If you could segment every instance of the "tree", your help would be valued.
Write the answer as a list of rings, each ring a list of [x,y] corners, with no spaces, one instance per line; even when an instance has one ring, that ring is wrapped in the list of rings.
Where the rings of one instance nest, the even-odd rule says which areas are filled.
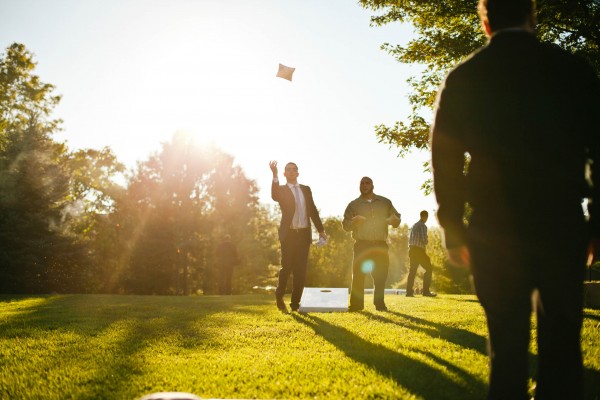
[[[249,293],[254,286],[264,287],[268,285],[276,286],[278,266],[280,259],[280,248],[278,238],[278,223],[280,219],[272,209],[274,208],[259,205],[253,207],[251,216],[245,226],[236,226],[233,236],[238,238],[238,251],[241,256],[241,262],[234,272],[233,293]]]
[[[0,58],[0,243],[0,292],[76,292],[96,290],[98,286],[99,267],[105,254],[98,248],[112,249],[116,247],[114,238],[108,239],[106,222],[122,189],[114,182],[115,176],[123,171],[123,167],[109,149],[95,150],[88,149],[70,152],[65,144],[54,140],[51,136],[59,130],[61,121],[51,117],[55,107],[59,102],[61,97],[53,94],[55,86],[43,82],[33,73],[36,65],[30,52],[21,44],[15,43],[8,47],[5,54]]]
[[[69,176],[64,161],[67,154],[66,145],[53,141],[51,135],[59,128],[60,120],[50,117],[61,96],[53,95],[54,86],[42,82],[33,72],[35,65],[32,54],[21,44],[15,43],[8,47],[5,54],[0,57],[0,240],[2,247],[0,254],[0,292],[43,292],[51,290],[62,291],[72,287],[83,252],[69,233],[64,231],[62,224],[65,208],[68,204]]]
[[[53,85],[41,82],[39,77],[33,74],[36,64],[33,59],[33,54],[27,50],[23,44],[13,43],[7,49],[0,59],[0,151],[5,151],[8,140],[16,136],[21,136],[29,129],[35,126],[38,135],[45,139],[49,139],[50,135],[56,131],[62,121],[58,119],[52,119],[51,115],[56,105],[60,102],[61,96],[52,94],[55,88]]]
[[[69,203],[63,211],[63,227],[75,235],[77,243],[86,248],[86,262],[80,269],[81,280],[79,284],[79,290],[89,292],[111,292],[114,285],[115,272],[118,268],[119,255],[123,252],[123,244],[120,238],[120,226],[115,217],[118,205],[123,198],[125,189],[116,182],[117,177],[122,177],[125,168],[108,147],[100,150],[88,149],[82,149],[71,152],[65,160],[70,175]]]
[[[330,217],[323,221],[324,228],[328,236],[328,241],[326,245],[319,248],[314,245],[309,254],[309,261],[307,275],[307,286],[320,287],[350,287],[352,275],[353,240],[348,232],[344,231],[342,227],[342,222],[340,218]]]
[[[423,65],[424,69],[419,76],[413,76],[408,79],[413,91],[408,97],[413,109],[406,121],[396,122],[394,126],[379,125],[375,127],[375,133],[380,142],[396,147],[401,157],[414,150],[425,150],[429,148],[429,136],[431,112],[434,106],[437,90],[449,69],[470,53],[483,45],[485,40],[476,11],[477,0],[412,1],[406,0],[359,0],[362,7],[377,12],[371,19],[371,26],[380,26],[392,23],[409,23],[414,27],[415,35],[406,45],[393,45],[386,42],[380,47],[402,63]],[[600,2],[592,0],[537,0],[538,15],[537,35],[542,40],[554,43],[588,60],[600,75]],[[430,181],[422,185],[427,194],[431,192]]]
[[[203,292],[208,293],[215,293],[218,273],[215,269],[214,250],[225,234],[229,234],[237,248],[241,258],[241,263],[234,269],[233,293],[241,293],[249,291],[254,285],[262,285],[268,278],[268,272],[267,265],[273,263],[277,253],[274,245],[277,241],[277,226],[272,214],[258,204],[258,189],[255,182],[246,177],[241,167],[234,165],[234,157],[219,151],[211,150],[213,167],[206,177],[206,185],[207,199],[210,205],[210,211],[208,218],[213,229],[211,235],[209,260],[204,271]]]
[[[126,195],[119,207],[120,224],[123,237],[127,244],[119,261],[119,269],[124,274],[117,280],[123,280],[125,291],[143,294],[173,294],[185,292],[188,277],[202,267],[207,253],[206,248],[212,227],[205,217],[210,208],[204,179],[210,169],[210,154],[195,143],[191,137],[178,133],[169,142],[163,143],[161,151],[138,164],[137,169],[129,181]]]
[[[116,219],[121,227],[121,234],[125,241],[125,248],[117,264],[121,275],[116,278],[127,292],[146,294],[163,294],[216,293],[217,284],[214,255],[215,245],[228,233],[238,248],[241,264],[236,268],[233,289],[235,293],[251,291],[251,287],[268,279],[268,266],[275,257],[276,230],[274,222],[267,211],[259,207],[256,183],[245,176],[241,167],[235,165],[233,157],[214,148],[201,145],[185,134],[176,133],[170,142],[164,143],[160,152],[140,163],[129,181],[126,196],[117,207]]]
[[[387,283],[393,288],[405,288],[407,273],[408,275],[408,248],[409,228],[407,224],[402,224],[396,229],[389,229],[389,254],[390,262]]]

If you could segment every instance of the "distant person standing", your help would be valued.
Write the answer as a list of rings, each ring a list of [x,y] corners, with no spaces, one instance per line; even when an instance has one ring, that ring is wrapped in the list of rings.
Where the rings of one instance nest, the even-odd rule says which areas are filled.
[[[226,234],[218,245],[215,252],[216,258],[216,264],[218,269],[219,279],[219,294],[224,295],[232,295],[232,280],[234,267],[239,264],[239,259],[236,247],[232,242],[230,235]]]
[[[538,367],[535,392],[535,399],[583,399],[583,367],[580,338],[583,319],[583,283],[587,251],[599,248],[600,228],[598,204],[600,200],[600,81],[596,72],[582,59],[549,43],[540,43],[535,35],[535,4],[533,0],[479,0],[479,15],[489,42],[450,72],[439,91],[432,133],[432,163],[439,222],[444,229],[449,261],[460,266],[471,266],[477,295],[485,311],[488,326],[491,367],[488,398],[493,399],[528,399],[530,323],[532,304],[536,311]],[[586,224],[581,202],[589,198],[589,219]],[[471,209],[468,224],[463,221],[467,202]],[[465,156],[468,152],[470,160],[467,168]]]
[[[384,299],[385,286],[389,267],[389,259],[387,239],[388,235],[388,224],[395,228],[400,224],[400,215],[396,210],[390,200],[373,192],[374,187],[372,179],[368,177],[363,177],[360,182],[360,196],[349,203],[345,211],[342,224],[345,231],[352,232],[352,236],[355,241],[354,246],[352,273],[352,284],[351,289],[349,311],[361,311],[364,307],[364,282],[366,274],[371,274],[374,284],[374,304],[377,311],[388,311]]]
[[[406,297],[414,297],[414,281],[419,266],[421,266],[426,270],[423,279],[423,296],[428,297],[434,297],[438,295],[430,291],[430,287],[432,279],[432,273],[433,271],[430,258],[426,253],[426,247],[428,243],[428,236],[426,223],[428,219],[428,212],[424,210],[420,212],[420,220],[412,226],[409,238],[409,251],[410,267],[407,280]]]
[[[282,266],[279,272],[276,294],[276,305],[282,312],[287,310],[283,298],[289,277],[293,274],[293,286],[290,306],[293,311],[298,311],[304,288],[306,276],[309,250],[312,239],[311,221],[315,226],[320,236],[323,240],[327,239],[318,211],[315,205],[310,187],[298,183],[297,179],[299,175],[297,165],[292,162],[287,163],[284,170],[286,185],[279,185],[277,162],[272,160],[269,164],[273,175],[271,194],[273,200],[279,203],[281,210],[282,216],[278,232],[280,241],[282,258],[281,262]]]

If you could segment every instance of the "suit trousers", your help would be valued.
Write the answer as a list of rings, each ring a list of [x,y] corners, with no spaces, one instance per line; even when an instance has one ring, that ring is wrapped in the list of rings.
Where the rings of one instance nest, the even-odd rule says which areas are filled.
[[[232,287],[233,267],[229,266],[219,265],[219,295],[232,295]]]
[[[307,265],[309,250],[311,242],[310,231],[309,227],[304,229],[290,229],[284,240],[281,242],[282,266],[279,272],[278,281],[278,285],[276,291],[276,297],[281,298],[284,296],[290,275],[293,275],[293,281],[291,301],[290,306],[294,309],[298,309],[302,295],[306,278]]]
[[[423,279],[423,293],[430,293],[430,286],[432,279],[432,265],[429,257],[426,253],[424,248],[416,246],[410,246],[409,251],[410,267],[407,282],[406,290],[407,294],[412,294],[414,290],[414,282],[419,265],[425,269],[425,273]]]
[[[364,280],[367,273],[371,274],[374,284],[374,305],[384,305],[384,292],[389,266],[388,244],[384,241],[371,241],[357,240],[354,245],[353,264],[353,270],[350,301],[350,309],[360,309],[364,308]]]
[[[486,314],[489,333],[489,349],[491,364],[488,399],[528,399],[527,384],[529,376],[529,360],[530,322],[533,303],[537,318],[538,365],[536,391],[536,399],[560,398],[583,399],[583,368],[580,344],[580,334],[583,316],[583,281],[585,270],[587,236],[582,222],[581,226],[558,228],[549,234],[540,230],[533,240],[529,237],[487,232],[473,224],[469,227],[468,240],[476,292]]]

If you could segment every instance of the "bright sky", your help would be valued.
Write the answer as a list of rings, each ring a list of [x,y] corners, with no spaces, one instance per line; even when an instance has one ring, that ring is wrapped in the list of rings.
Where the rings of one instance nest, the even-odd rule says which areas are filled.
[[[56,138],[67,142],[71,149],[111,147],[122,162],[131,167],[154,151],[180,129],[233,155],[248,177],[258,182],[261,201],[270,205],[271,173],[268,164],[271,159],[279,161],[281,180],[284,163],[291,161],[298,163],[301,183],[310,185],[322,217],[342,215],[347,203],[358,196],[360,177],[367,175],[374,180],[375,192],[391,199],[406,224],[417,222],[420,210],[436,211],[434,196],[425,197],[419,187],[428,176],[422,172],[422,162],[430,158],[428,153],[413,154],[404,159],[396,158],[397,151],[377,142],[373,126],[382,123],[390,125],[409,114],[407,77],[419,70],[402,65],[378,48],[383,42],[405,43],[413,32],[408,26],[369,27],[370,13],[349,0],[0,0],[0,44],[2,53],[13,42],[23,43],[35,54],[38,65],[36,71],[43,81],[55,85],[63,98],[55,116],[64,119],[63,130]],[[296,68],[292,82],[275,77],[279,63]]]

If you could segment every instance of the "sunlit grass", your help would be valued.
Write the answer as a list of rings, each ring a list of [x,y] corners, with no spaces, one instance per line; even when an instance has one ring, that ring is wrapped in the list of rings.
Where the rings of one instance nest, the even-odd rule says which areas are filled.
[[[0,296],[0,399],[54,399],[65,398],[88,399],[135,399],[145,394],[162,391],[185,391],[207,398],[373,398],[475,399],[485,397],[488,369],[485,320],[481,308],[473,296],[441,296],[435,299],[386,296],[391,312],[377,312],[370,306],[362,313],[283,314],[277,311],[272,296],[260,295],[217,297],[175,297],[73,295],[69,296]],[[587,310],[582,340],[586,366],[586,390],[590,399],[600,391],[600,310]]]

